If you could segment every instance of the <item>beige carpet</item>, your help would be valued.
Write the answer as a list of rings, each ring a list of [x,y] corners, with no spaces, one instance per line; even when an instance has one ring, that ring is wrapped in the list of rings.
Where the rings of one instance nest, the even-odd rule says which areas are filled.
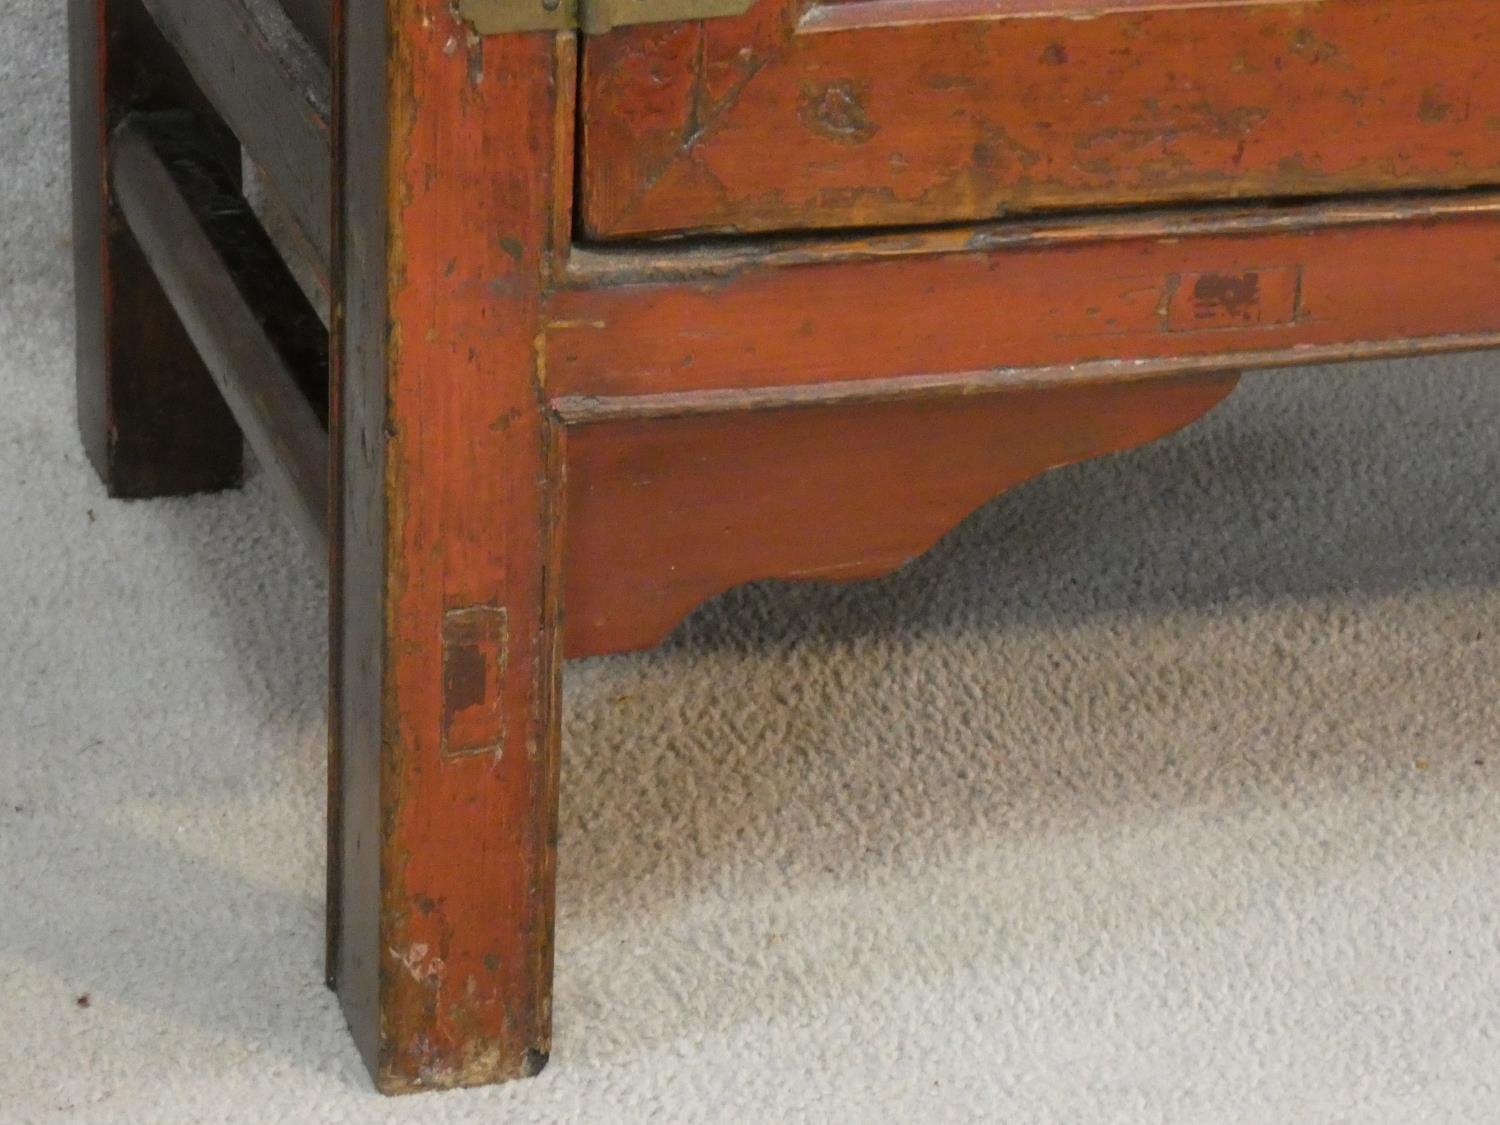
[[[571,665],[567,693],[555,1052],[542,1078],[503,1088],[386,1102],[372,1093],[321,977],[323,586],[258,480],[242,493],[183,502],[115,503],[104,499],[72,432],[62,26],[52,2],[9,0],[0,66],[0,746],[0,1122],[989,1122],[1378,1123],[1498,1121],[1500,724],[1500,356],[1258,377],[1210,421],[1147,451],[1060,472],[995,502],[900,576],[859,587],[768,585],[735,592],[702,611],[657,653]]]

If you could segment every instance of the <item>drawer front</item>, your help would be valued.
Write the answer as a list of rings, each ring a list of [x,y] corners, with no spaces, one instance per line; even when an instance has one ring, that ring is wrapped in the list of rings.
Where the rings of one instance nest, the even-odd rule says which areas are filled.
[[[691,230],[765,231],[979,221],[1008,213],[1195,201],[1459,187],[1500,182],[1500,2],[1489,0],[823,0],[761,0],[742,18],[618,29],[585,41],[581,86],[581,221],[589,236],[607,238]]]

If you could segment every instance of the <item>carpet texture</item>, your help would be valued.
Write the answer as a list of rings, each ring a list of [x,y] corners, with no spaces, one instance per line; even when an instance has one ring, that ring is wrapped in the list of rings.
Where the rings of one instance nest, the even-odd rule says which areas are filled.
[[[257,477],[239,494],[131,504],[107,501],[79,451],[72,409],[64,40],[55,2],[8,0],[0,65],[0,817],[0,1122],[729,1122],[1498,1122],[1500,726],[1500,359],[1488,356],[1254,377],[1211,419],[1153,448],[1055,473],[994,502],[899,576],[856,587],[768,584],[735,591],[700,611],[658,652],[572,664],[567,670],[555,1050],[543,1077],[507,1087],[388,1101],[373,1094],[321,975],[324,586]]]

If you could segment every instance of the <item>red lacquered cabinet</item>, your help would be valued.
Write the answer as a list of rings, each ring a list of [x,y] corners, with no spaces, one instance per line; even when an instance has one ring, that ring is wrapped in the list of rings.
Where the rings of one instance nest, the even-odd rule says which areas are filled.
[[[896,569],[999,491],[1047,469],[1150,441],[1212,410],[1244,369],[1493,346],[1500,333],[1500,5],[1477,0],[109,0],[71,0],[80,420],[87,452],[115,496],[152,496],[235,485],[244,438],[257,452],[331,576],[329,973],[378,1086],[389,1093],[534,1075],[549,1055],[560,661],[653,645],[703,599],[752,578],[856,579]],[[259,169],[283,228],[273,240],[241,189],[242,154]],[[298,284],[284,252],[312,273]]]

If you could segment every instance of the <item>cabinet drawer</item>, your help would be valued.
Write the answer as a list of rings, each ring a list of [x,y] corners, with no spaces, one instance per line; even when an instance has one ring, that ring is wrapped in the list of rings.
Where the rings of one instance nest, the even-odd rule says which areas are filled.
[[[978,221],[1009,213],[1162,203],[1460,187],[1500,182],[1500,3],[1491,0],[909,0],[760,0],[744,17],[618,29],[585,40],[581,84],[581,226],[590,237],[605,238],[685,231],[765,231]]]

